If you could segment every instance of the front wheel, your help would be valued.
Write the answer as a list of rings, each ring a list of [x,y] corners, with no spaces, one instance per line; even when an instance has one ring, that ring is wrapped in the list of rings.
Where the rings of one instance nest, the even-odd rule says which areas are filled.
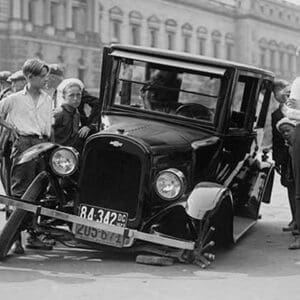
[[[7,254],[12,246],[17,237],[23,223],[31,214],[31,213],[21,209],[16,209],[11,215],[7,221],[0,235],[0,261],[6,258]],[[27,189],[21,198],[21,200],[25,200],[25,201],[34,203],[45,190],[48,184],[48,178],[46,172],[41,172],[33,181]]]

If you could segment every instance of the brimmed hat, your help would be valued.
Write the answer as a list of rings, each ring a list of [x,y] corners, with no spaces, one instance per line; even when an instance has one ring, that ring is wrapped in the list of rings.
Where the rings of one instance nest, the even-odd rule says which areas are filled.
[[[296,122],[286,117],[283,118],[276,123],[276,128],[279,132],[280,130],[280,126],[284,124],[286,124],[290,125],[294,127],[296,126]]]
[[[294,99],[300,101],[300,77],[297,77],[293,82],[291,86],[290,96],[288,96],[292,99]]]
[[[82,81],[80,79],[76,78],[67,78],[69,79],[65,79],[58,85],[57,90],[57,92],[61,92],[62,93],[66,87],[72,83],[76,83],[77,84],[80,86],[81,90],[84,89],[84,85]]]
[[[7,81],[8,77],[11,76],[12,73],[9,71],[1,71],[0,74],[0,81]]]
[[[20,71],[17,71],[10,76],[8,77],[7,81],[11,82],[14,81],[22,80],[26,80],[25,76],[24,75],[22,70],[18,70]]]
[[[49,74],[51,74],[59,76],[64,76],[64,73],[62,67],[58,64],[50,64],[49,67]]]

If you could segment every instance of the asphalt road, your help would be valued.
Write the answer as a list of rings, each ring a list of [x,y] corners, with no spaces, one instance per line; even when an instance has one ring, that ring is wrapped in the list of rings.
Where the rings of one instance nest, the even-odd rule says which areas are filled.
[[[64,299],[131,299],[152,299],[241,299],[245,300],[252,299],[300,299],[300,251],[291,251],[286,248],[292,240],[292,235],[281,232],[281,227],[289,221],[289,212],[285,190],[280,185],[277,177],[270,205],[263,205],[261,212],[262,218],[255,227],[250,230],[242,240],[230,250],[221,250],[216,253],[216,261],[208,270],[201,270],[196,266],[177,263],[171,266],[165,267],[148,266],[135,263],[135,257],[131,255],[115,255],[107,253],[57,247],[52,251],[45,252],[39,251],[27,251],[26,255],[12,256],[4,262],[0,262],[0,299],[32,299],[53,299],[57,300]],[[5,214],[1,213],[0,220],[3,224]]]

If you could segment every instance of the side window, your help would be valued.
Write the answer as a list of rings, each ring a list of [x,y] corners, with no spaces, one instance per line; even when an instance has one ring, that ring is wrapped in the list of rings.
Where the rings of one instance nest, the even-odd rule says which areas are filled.
[[[267,118],[269,117],[268,110],[270,100],[271,92],[271,81],[267,80],[264,80],[261,85],[256,110],[256,115],[255,128],[264,128]]]
[[[234,94],[231,107],[231,113],[230,128],[244,128],[247,124],[247,117],[249,113],[249,106],[256,106],[253,102],[255,98],[255,94],[257,89],[258,80],[257,78],[243,75],[239,75],[238,81],[236,85]]]

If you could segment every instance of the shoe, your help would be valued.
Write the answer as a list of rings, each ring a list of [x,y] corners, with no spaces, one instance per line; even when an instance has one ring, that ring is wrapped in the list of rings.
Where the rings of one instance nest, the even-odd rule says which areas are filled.
[[[294,230],[298,230],[296,228],[296,223],[293,221],[291,221],[288,225],[282,228],[282,231],[285,232],[290,232]]]
[[[13,252],[14,254],[18,254],[21,255],[25,253],[25,251],[21,243],[19,242],[21,241],[17,241],[14,243],[14,247]]]
[[[53,248],[54,247],[40,240],[38,237],[34,236],[29,236],[27,240],[26,248],[31,249],[48,250],[52,250]]]
[[[294,242],[293,242],[289,245],[288,249],[292,250],[296,250],[300,249],[300,238],[295,238]]]

